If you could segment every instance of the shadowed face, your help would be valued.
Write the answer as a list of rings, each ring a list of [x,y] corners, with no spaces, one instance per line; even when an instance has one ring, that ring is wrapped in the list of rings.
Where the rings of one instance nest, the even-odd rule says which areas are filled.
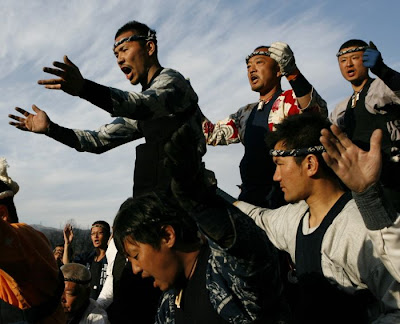
[[[180,276],[184,275],[183,268],[176,254],[166,242],[165,243],[163,238],[159,250],[148,244],[142,243],[135,241],[129,236],[124,241],[124,249],[127,256],[132,265],[132,269],[133,273],[137,274],[141,273],[142,277],[154,277],[154,287],[159,287],[160,290],[164,291],[174,287],[175,284]]]
[[[64,313],[71,317],[83,307],[88,300],[89,296],[90,288],[86,288],[80,287],[77,283],[69,281],[65,281],[65,286],[63,294],[61,298],[61,302],[64,309]]]
[[[355,52],[344,54],[338,57],[338,61],[341,73],[346,80],[350,82],[355,84],[359,84],[368,78],[368,69],[363,64],[363,58],[364,50]],[[345,48],[340,51],[345,51],[351,49],[356,48],[356,46]]]

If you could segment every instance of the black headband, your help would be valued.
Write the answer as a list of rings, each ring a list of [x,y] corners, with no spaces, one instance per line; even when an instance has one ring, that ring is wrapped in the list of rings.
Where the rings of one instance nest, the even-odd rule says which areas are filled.
[[[129,37],[124,38],[119,41],[114,43],[113,49],[114,49],[120,45],[125,42],[131,41],[142,40],[147,40],[145,41],[151,40],[155,41],[157,40],[155,31],[151,30],[149,30],[147,36],[137,35],[133,35]]]
[[[270,56],[270,52],[264,51],[253,51],[251,54],[247,55],[246,60],[246,64],[248,64],[249,59],[253,57],[253,56],[260,55],[268,56],[268,57]]]

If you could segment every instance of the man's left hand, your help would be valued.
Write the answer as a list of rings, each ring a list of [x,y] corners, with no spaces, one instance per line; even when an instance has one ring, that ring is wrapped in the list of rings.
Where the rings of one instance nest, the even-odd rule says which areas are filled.
[[[369,46],[364,52],[363,57],[363,65],[368,68],[373,68],[378,64],[382,62],[383,62],[381,55],[374,43],[371,40]]]
[[[281,42],[276,42],[272,43],[268,50],[270,53],[270,57],[275,60],[279,64],[281,72],[283,76],[289,75],[294,72],[297,68],[296,64],[295,63],[295,59],[292,51],[288,44]]]

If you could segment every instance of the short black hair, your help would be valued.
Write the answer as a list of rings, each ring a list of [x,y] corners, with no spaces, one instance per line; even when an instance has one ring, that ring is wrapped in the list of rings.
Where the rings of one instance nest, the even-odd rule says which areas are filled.
[[[345,48],[353,47],[357,47],[368,46],[368,45],[365,41],[358,39],[351,39],[345,42],[340,46],[339,51],[340,51]]]
[[[320,141],[321,134],[321,130],[325,128],[329,130],[331,125],[330,121],[319,113],[313,112],[305,112],[305,113],[288,116],[279,124],[275,125],[276,130],[272,132],[268,132],[265,139],[268,148],[272,150],[279,141],[283,141],[286,150],[305,148],[322,145]],[[313,153],[317,158],[322,168],[326,174],[331,176],[335,174],[332,169],[328,167],[322,157],[321,153]],[[304,160],[305,156],[299,156],[295,158],[296,163],[299,164]]]
[[[155,30],[148,27],[147,25],[134,20],[128,22],[118,29],[117,33],[116,31],[115,39],[121,35],[123,33],[129,31],[134,31],[138,34],[136,35],[144,36],[148,36],[149,34],[150,33],[156,35],[156,31]],[[156,44],[157,42],[158,41],[154,40]]]
[[[167,224],[174,228],[176,235],[177,244],[192,244],[199,241],[198,230],[197,224],[189,215],[186,211],[181,208],[174,197],[163,192],[150,192],[133,198],[128,198],[121,206],[114,220],[113,229],[115,245],[120,252],[124,251],[124,242],[125,238],[130,237],[135,241],[150,245],[156,249],[160,248],[161,239],[165,236],[164,228]]]

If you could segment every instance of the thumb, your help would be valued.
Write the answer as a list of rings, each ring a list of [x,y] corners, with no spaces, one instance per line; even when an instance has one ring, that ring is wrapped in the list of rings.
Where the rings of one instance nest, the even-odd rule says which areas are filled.
[[[42,112],[42,110],[37,107],[37,106],[33,104],[32,107],[33,111],[36,113]]]
[[[70,66],[76,67],[76,65],[69,59],[67,55],[64,55],[64,63]]]
[[[373,49],[377,50],[377,48],[375,44],[371,41],[369,42],[369,46],[372,50]]]
[[[379,153],[380,153],[381,149],[381,143],[383,135],[382,130],[380,129],[376,129],[372,134],[370,140],[370,152]]]

